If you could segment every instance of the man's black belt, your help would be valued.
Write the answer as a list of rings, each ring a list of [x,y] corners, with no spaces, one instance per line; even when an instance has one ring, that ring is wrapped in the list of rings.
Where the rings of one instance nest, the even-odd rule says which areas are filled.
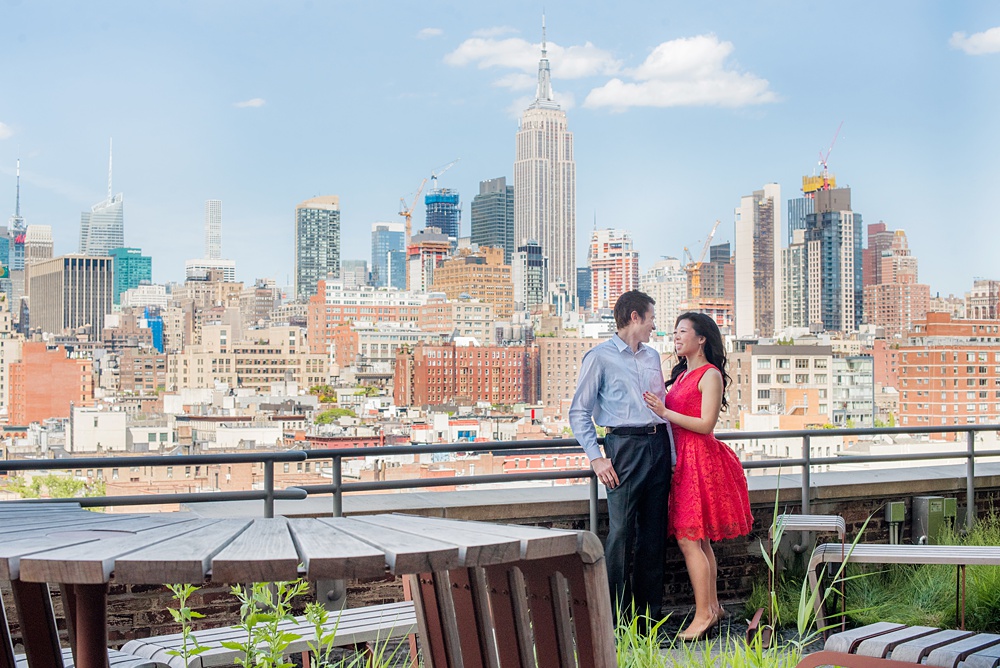
[[[606,434],[625,435],[650,435],[665,432],[667,428],[666,423],[657,423],[653,424],[640,426],[628,426],[606,427]]]

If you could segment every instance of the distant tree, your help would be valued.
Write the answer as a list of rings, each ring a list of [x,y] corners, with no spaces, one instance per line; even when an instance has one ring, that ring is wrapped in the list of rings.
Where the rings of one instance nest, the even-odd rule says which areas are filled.
[[[344,408],[333,408],[322,412],[315,417],[314,422],[319,425],[330,424],[342,417],[356,417],[355,411]]]

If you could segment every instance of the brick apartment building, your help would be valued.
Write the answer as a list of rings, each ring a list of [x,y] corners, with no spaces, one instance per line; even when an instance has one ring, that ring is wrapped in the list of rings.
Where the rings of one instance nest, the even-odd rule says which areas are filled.
[[[513,312],[514,302],[514,288],[511,266],[504,263],[504,248],[482,247],[477,253],[464,252],[457,257],[444,260],[434,271],[434,277],[431,291],[444,292],[449,299],[459,299],[464,295],[492,305],[497,320],[509,320]]]
[[[926,319],[917,322],[899,351],[899,400],[900,426],[914,427],[995,423],[1000,421],[1000,320],[953,320],[949,313],[928,313]]]
[[[547,407],[561,411],[571,401],[577,386],[580,365],[585,354],[604,340],[593,338],[540,337],[535,340],[539,349],[541,392],[541,402]]]
[[[60,346],[50,350],[44,342],[25,342],[22,347],[21,361],[10,364],[10,398],[9,423],[13,425],[26,425],[55,417],[69,418],[71,406],[92,406],[94,401],[94,385],[93,362],[89,359],[68,358],[65,349]]]
[[[539,352],[537,346],[459,346],[454,343],[439,345],[418,345],[397,355],[394,382],[394,403],[398,406],[418,406],[460,403],[488,402],[494,404],[537,403],[540,395],[539,378]]]
[[[316,354],[329,354],[335,338],[337,327],[354,321],[416,323],[420,320],[422,306],[427,303],[427,296],[393,290],[377,290],[369,285],[354,289],[346,288],[342,282],[320,280],[318,284],[317,293],[309,298],[307,309],[307,338],[310,352]]]

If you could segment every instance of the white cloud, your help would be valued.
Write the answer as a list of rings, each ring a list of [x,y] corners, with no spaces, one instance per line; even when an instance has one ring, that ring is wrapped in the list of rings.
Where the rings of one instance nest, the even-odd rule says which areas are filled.
[[[13,130],[7,125],[0,121],[0,140],[4,140],[14,135]]]
[[[521,72],[516,72],[505,75],[494,81],[493,85],[497,87],[505,88],[516,91],[521,90],[529,90],[537,86],[537,76],[535,76]]]
[[[982,32],[972,34],[968,36],[963,32],[954,32],[950,39],[949,43],[953,48],[961,50],[970,55],[980,55],[996,53],[1000,52],[1000,27],[994,27]]]
[[[238,108],[258,108],[264,106],[266,102],[264,98],[254,98],[234,103],[234,106]]]
[[[420,39],[428,39],[440,36],[444,34],[443,30],[439,28],[428,27],[423,29],[418,32],[417,37]]]
[[[445,63],[458,67],[473,65],[480,69],[513,69],[528,74],[537,71],[540,54],[540,44],[533,44],[521,38],[499,39],[475,37],[466,40],[453,51],[445,56]],[[565,47],[549,42],[547,46],[553,79],[577,79],[598,75],[611,76],[621,70],[621,62],[613,57],[611,53],[601,49],[588,42],[582,45]],[[515,85],[523,85],[523,79],[504,77],[500,81],[507,81]]]
[[[726,61],[735,49],[731,42],[720,42],[715,35],[702,35],[668,41],[658,45],[640,66],[625,73],[633,82],[615,78],[590,92],[584,102],[585,107],[608,107],[619,110],[635,107],[712,106],[738,107],[776,102],[779,98],[770,88],[769,82],[751,73],[745,73],[726,67]]]
[[[472,32],[473,37],[477,37],[488,38],[497,37],[509,34],[515,34],[519,32],[517,29],[507,26],[498,26],[476,30]]]

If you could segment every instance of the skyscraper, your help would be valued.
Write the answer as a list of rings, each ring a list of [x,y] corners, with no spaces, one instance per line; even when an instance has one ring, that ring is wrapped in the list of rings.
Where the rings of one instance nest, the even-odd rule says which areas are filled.
[[[930,306],[930,286],[918,283],[918,261],[910,252],[905,232],[901,230],[886,230],[884,223],[879,223],[882,229],[875,232],[881,234],[889,233],[891,239],[889,247],[881,253],[878,283],[864,286],[864,313],[866,323],[882,328],[885,338],[902,338],[916,321],[925,319]],[[869,240],[871,235],[873,225],[869,225]]]
[[[461,216],[460,199],[458,191],[445,188],[434,188],[425,196],[426,214],[425,227],[436,227],[446,236],[458,239],[460,235],[460,226]]]
[[[111,250],[109,254],[112,258],[113,262],[112,268],[114,277],[113,300],[114,304],[121,304],[121,294],[126,291],[137,287],[142,284],[152,282],[152,257],[143,255],[140,248],[119,248]]]
[[[321,196],[304,201],[296,207],[295,218],[295,292],[297,299],[304,300],[316,293],[318,281],[330,275],[339,279],[340,271],[340,213],[338,196]]]
[[[206,200],[204,222],[205,245],[203,258],[185,260],[185,279],[200,279],[206,277],[210,271],[222,271],[225,282],[235,282],[236,266],[235,260],[222,258],[222,201],[214,200]]]
[[[808,306],[810,323],[820,323],[825,331],[854,332],[862,320],[863,301],[862,242],[862,215],[851,210],[851,192],[849,188],[816,191],[815,212],[808,215],[805,239],[807,246],[809,272],[808,281]]]
[[[588,308],[591,297],[591,270],[589,266],[577,267],[576,273],[577,279],[577,287],[575,295],[576,301],[579,308]]]
[[[758,336],[768,337],[782,329],[783,311],[782,307],[781,214],[780,185],[772,183],[748,196],[742,197],[740,206],[735,213],[735,283],[736,287],[735,324],[737,336],[743,338]]]
[[[671,257],[666,257],[657,261],[652,267],[642,274],[640,281],[640,289],[655,300],[655,316],[658,330],[672,332],[677,318],[685,309],[688,293],[688,275],[679,259]]]
[[[371,241],[371,284],[376,287],[394,287],[405,290],[405,223],[377,222],[372,224]],[[399,253],[394,262],[389,258],[392,252]]]
[[[887,228],[884,222],[880,221],[879,223],[867,225],[867,237],[868,241],[867,248],[863,249],[862,254],[863,259],[862,278],[863,286],[876,285],[883,282],[882,271],[882,258],[884,253],[890,251],[896,242],[895,233]]]
[[[435,278],[435,270],[451,253],[451,245],[448,237],[440,233],[437,228],[426,228],[412,237],[407,252],[407,290],[415,292],[425,292],[430,290]]]
[[[93,206],[90,212],[81,212],[80,246],[80,254],[92,256],[106,256],[111,249],[124,247],[123,193],[113,194],[112,185],[112,155],[109,148],[108,198]]]
[[[343,260],[341,266],[341,272],[340,277],[345,289],[359,289],[369,284],[369,279],[368,262],[365,260]]]
[[[514,170],[514,219],[515,243],[521,244],[530,239],[536,240],[549,259],[549,286],[564,285],[571,298],[576,295],[576,269],[575,168],[572,133],[568,131],[566,114],[552,98],[551,76],[545,41],[544,20],[536,99],[523,113],[517,134]]]
[[[205,259],[210,259],[214,260],[221,259],[222,239],[222,204],[221,200],[210,199],[205,202]]]
[[[30,275],[31,311],[31,327],[50,334],[61,334],[66,331],[89,325],[91,338],[99,341],[106,314],[112,311],[113,280],[112,257],[91,257],[80,255],[69,255],[42,261],[32,266]]]
[[[471,241],[477,245],[504,248],[504,262],[510,265],[515,247],[514,228],[514,187],[507,185],[506,176],[480,181],[479,194],[474,197],[471,204]]]
[[[533,312],[546,303],[548,291],[548,260],[539,244],[533,241],[529,241],[516,249],[511,263],[512,277],[514,284],[514,298],[515,310]]]
[[[591,305],[590,310],[595,313],[602,309],[611,309],[621,294],[639,288],[639,253],[634,249],[630,233],[624,230],[605,229],[593,231],[589,255],[592,281]]]
[[[824,172],[821,176],[802,176],[802,197],[788,200],[787,219],[787,243],[792,244],[794,230],[806,230],[806,216],[814,211],[814,204],[816,193],[822,190],[828,190],[836,188],[836,176]]]

